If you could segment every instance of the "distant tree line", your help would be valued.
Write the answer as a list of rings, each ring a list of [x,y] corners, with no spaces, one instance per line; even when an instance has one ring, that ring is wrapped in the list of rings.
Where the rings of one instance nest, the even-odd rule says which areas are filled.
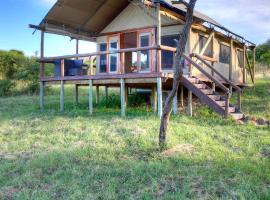
[[[257,46],[256,51],[256,60],[257,62],[267,65],[270,69],[270,39],[268,40],[264,43]]]
[[[0,96],[5,96],[17,93],[35,94],[38,90],[39,68],[39,64],[36,57],[29,57],[25,56],[23,52],[16,50],[12,50],[8,51],[0,50]]]

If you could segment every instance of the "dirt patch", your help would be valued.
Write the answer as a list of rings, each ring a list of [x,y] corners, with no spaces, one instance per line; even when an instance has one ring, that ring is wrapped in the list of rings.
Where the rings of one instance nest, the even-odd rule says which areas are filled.
[[[165,153],[162,153],[166,156],[173,156],[179,154],[192,155],[192,154],[194,150],[194,146],[191,144],[181,144],[177,145],[174,147],[163,152]]]
[[[1,189],[0,190],[0,199],[7,200],[9,200],[14,199],[14,198],[16,194],[19,190],[15,188],[11,187],[5,187]]]

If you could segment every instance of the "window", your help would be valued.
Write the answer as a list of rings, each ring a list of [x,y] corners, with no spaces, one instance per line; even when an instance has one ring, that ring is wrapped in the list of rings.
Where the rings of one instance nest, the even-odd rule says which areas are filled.
[[[114,54],[109,54],[109,68],[110,72],[114,73],[117,72],[118,64],[118,54],[116,53]],[[109,42],[110,47],[110,51],[117,50],[118,50],[118,37],[113,37],[115,38],[110,38],[110,44]]]
[[[148,71],[150,68],[150,61],[149,50],[145,50],[147,51],[141,51],[140,54],[140,63],[141,71]],[[140,37],[140,47],[149,47],[150,45],[150,34],[148,33],[146,34],[141,34]]]
[[[162,69],[165,70],[169,70],[173,69],[174,61],[174,53],[169,51],[162,51]],[[168,36],[162,36],[161,41],[162,45],[173,47],[177,47],[177,41],[179,37],[176,35],[170,35]]]
[[[237,50],[237,55],[239,67],[242,68],[244,67],[244,55],[243,51]]]
[[[221,63],[228,64],[230,63],[230,56],[231,58],[230,51],[230,47],[222,44],[220,44],[220,49],[219,60]]]
[[[213,47],[212,49],[213,44],[213,40],[211,40],[211,41],[208,45],[203,55],[205,56],[212,57],[213,57]],[[200,35],[199,36],[199,48],[200,52],[202,51],[206,44],[208,39],[207,37]]]
[[[125,72],[128,73],[134,72],[138,70],[138,66],[137,62],[138,58],[137,52],[126,52],[125,55]],[[130,48],[137,48],[137,32],[130,32],[126,33],[123,33],[121,36],[121,48],[127,49]]]
[[[100,55],[99,71],[101,73],[106,73],[107,71],[107,55]],[[105,43],[101,43],[103,44],[99,44],[99,48],[101,52],[103,51],[107,51],[107,44]]]

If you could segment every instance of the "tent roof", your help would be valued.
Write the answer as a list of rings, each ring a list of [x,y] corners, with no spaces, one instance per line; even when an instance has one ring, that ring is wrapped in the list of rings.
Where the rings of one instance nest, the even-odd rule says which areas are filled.
[[[93,38],[97,37],[100,32],[130,3],[130,0],[64,0],[58,0],[45,17],[40,24],[40,27],[45,27],[47,32],[51,29],[61,31],[58,33],[64,35],[77,36],[82,36],[86,38]],[[221,25],[213,19],[195,10],[194,15],[195,19],[202,22],[206,22],[223,30],[229,33],[234,35],[243,40],[244,38],[230,31]],[[160,2],[163,6],[180,14],[185,15],[186,9],[183,4],[172,4],[170,0],[160,0]],[[251,42],[247,41],[247,42],[252,44]]]

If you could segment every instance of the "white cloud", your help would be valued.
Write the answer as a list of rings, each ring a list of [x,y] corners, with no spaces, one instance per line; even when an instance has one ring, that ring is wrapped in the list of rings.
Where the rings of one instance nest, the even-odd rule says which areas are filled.
[[[270,38],[270,0],[208,0],[198,0],[197,6],[197,10],[202,12],[217,20],[221,24],[230,29],[234,32],[238,33],[246,38],[251,40],[257,43],[260,43]]]
[[[54,3],[58,0],[40,0],[40,1],[43,5],[50,6],[54,5]]]

